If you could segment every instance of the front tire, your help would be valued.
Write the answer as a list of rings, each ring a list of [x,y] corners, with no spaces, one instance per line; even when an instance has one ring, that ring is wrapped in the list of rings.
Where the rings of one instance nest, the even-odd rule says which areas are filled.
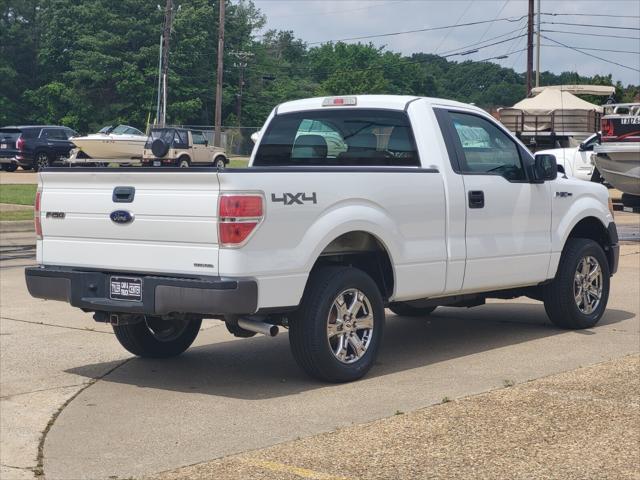
[[[358,379],[365,375],[373,365],[380,345],[384,327],[384,309],[381,294],[375,282],[363,271],[350,267],[321,267],[312,273],[305,291],[301,306],[290,319],[289,336],[292,353],[300,367],[311,376],[324,381],[333,382],[346,382]]]
[[[34,158],[33,169],[37,172],[44,168],[51,166],[51,160],[49,156],[46,152],[42,151],[41,152],[37,152]]]
[[[141,321],[134,324],[114,325],[113,329],[116,337],[122,346],[131,353],[140,357],[155,358],[168,358],[181,354],[192,344],[200,330],[202,319],[188,320],[179,319],[168,321],[163,320],[158,317],[144,317]]]
[[[582,329],[594,327],[604,314],[608,300],[610,285],[610,273],[607,258],[601,246],[592,240],[580,238],[570,238],[564,248],[556,276],[553,282],[545,286],[543,294],[545,309],[550,320],[558,327],[570,329]]]

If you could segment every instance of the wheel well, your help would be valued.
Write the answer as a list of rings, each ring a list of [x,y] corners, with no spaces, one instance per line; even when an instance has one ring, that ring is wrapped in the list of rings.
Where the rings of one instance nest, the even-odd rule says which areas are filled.
[[[601,246],[605,252],[610,267],[612,267],[614,262],[612,249],[610,248],[613,243],[608,231],[602,223],[601,221],[594,217],[586,217],[578,222],[571,231],[568,238],[584,238],[593,240]]]
[[[180,162],[185,159],[190,163],[191,163],[191,159],[189,155],[187,154],[182,154],[178,156],[177,161]]]
[[[342,235],[333,240],[322,252],[313,266],[312,271],[320,266],[337,265],[353,266],[367,273],[374,281],[378,287],[385,301],[392,295],[394,288],[394,277],[391,259],[384,245],[372,234],[362,231],[354,231]]]

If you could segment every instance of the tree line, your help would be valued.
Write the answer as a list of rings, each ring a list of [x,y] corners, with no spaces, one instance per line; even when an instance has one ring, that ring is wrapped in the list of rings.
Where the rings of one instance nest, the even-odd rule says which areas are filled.
[[[108,124],[126,123],[142,129],[155,117],[158,74],[158,52],[164,13],[155,3],[145,0],[0,0],[0,125],[35,123],[64,124],[86,134]],[[270,31],[258,36],[267,19],[250,0],[226,1],[226,11],[223,98],[223,125],[260,126],[277,103],[298,98],[323,95],[378,93],[433,96],[474,103],[487,109],[512,105],[525,96],[525,74],[489,62],[454,62],[433,54],[421,53],[406,56],[369,44],[331,43],[310,47],[289,31]],[[176,12],[171,39],[167,123],[189,125],[213,125],[218,26],[217,9],[211,0],[189,0]],[[541,85],[582,83],[614,85],[610,73],[587,78],[571,71],[560,74],[541,72]],[[615,84],[617,101],[631,101],[638,92],[638,86],[623,86],[619,82]],[[245,69],[240,118],[238,109],[241,67]],[[246,67],[242,67],[237,52],[248,52]]]

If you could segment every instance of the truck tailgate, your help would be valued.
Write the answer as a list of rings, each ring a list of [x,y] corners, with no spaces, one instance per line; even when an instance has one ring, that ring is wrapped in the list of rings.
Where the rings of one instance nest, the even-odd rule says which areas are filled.
[[[128,168],[86,171],[70,169],[40,172],[42,240],[38,253],[40,264],[97,268],[102,270],[208,275],[218,275],[218,252],[217,213],[219,185],[216,171]],[[128,187],[135,190],[132,201],[115,202],[113,196],[115,187]],[[125,211],[133,218],[130,222],[118,223],[112,220],[111,215],[115,211]]]

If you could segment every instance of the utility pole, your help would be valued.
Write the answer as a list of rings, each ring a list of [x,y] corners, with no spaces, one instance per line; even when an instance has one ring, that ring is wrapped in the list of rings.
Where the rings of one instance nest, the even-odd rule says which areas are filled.
[[[533,63],[533,35],[534,13],[534,0],[528,0],[528,22],[527,45],[527,72],[526,76],[527,90],[527,97],[529,97],[531,93],[532,87]]]
[[[219,36],[218,41],[217,64],[216,90],[215,107],[214,146],[221,146],[222,101],[223,69],[224,39],[225,15],[225,0],[218,0],[219,6]]]
[[[253,54],[249,52],[239,51],[230,52],[237,60],[234,64],[235,67],[239,68],[239,92],[237,95],[237,108],[236,112],[237,118],[237,122],[238,126],[241,126],[242,105],[242,101],[244,82],[244,69],[248,66],[247,60],[253,56]]]
[[[156,111],[156,115],[154,124],[158,125],[160,121],[160,110],[162,90],[162,65],[163,41],[163,37],[161,34],[160,38],[159,51],[158,75],[157,106]]]
[[[166,114],[167,82],[170,38],[173,18],[174,14],[173,9],[173,0],[166,0],[164,24],[162,36],[162,76],[161,78],[163,91],[162,98],[162,103],[160,111],[160,115],[158,121],[160,126],[164,127],[166,122]]]
[[[541,0],[537,0],[537,37],[536,60],[536,79],[535,83],[536,87],[540,87],[540,58],[541,36]]]

